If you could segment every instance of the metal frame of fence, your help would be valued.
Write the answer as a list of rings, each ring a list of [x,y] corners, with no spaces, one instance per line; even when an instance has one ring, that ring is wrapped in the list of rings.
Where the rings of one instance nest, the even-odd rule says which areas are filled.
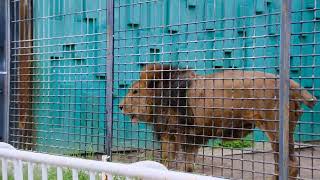
[[[289,120],[290,122],[289,116],[290,112],[289,107],[290,77],[289,79],[290,59],[290,54],[291,20],[291,13],[287,13],[291,11],[291,0],[282,1],[281,16],[281,23],[280,58],[280,84],[279,117],[280,122],[279,129],[279,157],[280,155],[279,163],[279,175],[280,179],[288,179],[289,175],[288,176],[289,169],[288,171],[289,159]]]
[[[317,178],[318,150],[319,146],[308,141],[306,147],[311,148],[310,152],[301,152],[305,146],[300,143],[293,143],[298,147],[297,164],[292,165],[289,149],[294,147],[290,140],[294,133],[290,131],[290,113],[306,113],[310,121],[299,121],[295,134],[300,142],[301,136],[320,136],[313,129],[320,125],[316,121],[318,110],[290,109],[292,103],[302,99],[291,100],[290,90],[302,92],[304,85],[313,97],[319,90],[316,85],[317,71],[317,28],[320,17],[318,1],[307,2],[303,0],[282,0],[281,3],[271,0],[255,0],[251,2],[238,0],[202,0],[182,0],[171,2],[167,0],[124,1],[118,0],[97,0],[91,4],[84,0],[72,9],[72,0],[53,0],[52,10],[44,11],[45,3],[38,0],[7,0],[6,14],[10,20],[6,24],[7,35],[6,57],[8,64],[8,107],[8,142],[18,148],[45,151],[56,148],[56,153],[72,154],[76,152],[87,154],[92,145],[94,152],[107,154],[115,161],[129,162],[150,159],[168,164],[173,163],[170,168],[188,170],[188,164],[197,165],[196,173],[224,176],[232,178],[264,178],[277,175],[281,179],[289,179],[291,165],[311,174],[305,177],[300,171],[300,178]],[[266,145],[268,140],[255,140],[255,136],[245,140],[235,137],[238,129],[241,134],[254,127],[245,127],[244,122],[238,127],[234,127],[233,122],[245,117],[220,117],[232,121],[232,125],[195,125],[196,119],[207,117],[193,114],[197,108],[203,111],[222,108],[222,114],[229,109],[224,107],[204,107],[196,104],[190,105],[192,99],[202,98],[172,93],[166,98],[166,90],[175,88],[190,91],[189,83],[195,83],[192,78],[217,81],[222,79],[205,75],[220,72],[224,70],[244,70],[261,71],[265,80],[277,79],[273,87],[266,87],[264,93],[273,91],[277,93],[274,101],[280,103],[271,109],[263,107],[230,107],[231,111],[273,112],[277,117],[262,119],[251,117],[251,121],[273,122],[272,126],[280,128],[264,130],[277,137]],[[250,142],[251,146],[245,149],[234,146],[226,147],[223,142],[207,142],[210,137],[220,138],[229,133],[227,140],[238,140],[237,143]],[[156,78],[157,69],[146,69],[146,77],[140,72],[153,63],[177,65],[177,69],[160,69],[161,77]],[[188,81],[186,87],[181,87],[184,79],[179,79],[175,85],[171,81],[175,73],[179,73],[187,70],[194,71],[187,77]],[[195,132],[197,128],[208,128],[208,126],[222,130],[220,136],[215,132],[199,134]],[[153,90],[151,94],[139,96],[139,103],[132,104],[131,101],[136,97],[134,89],[148,91]],[[140,80],[153,80],[154,85],[150,87],[132,85]],[[290,83],[291,68],[298,69],[293,79],[302,86],[294,87]],[[148,122],[132,123],[131,120],[149,115],[154,118]],[[238,101],[233,97],[211,97],[212,101],[222,100],[222,104],[230,99]],[[160,104],[142,104],[152,99],[161,99]],[[254,15],[244,13],[245,7],[254,7]],[[242,101],[261,100],[254,97],[237,97]],[[268,152],[265,147],[269,146],[279,146],[278,151]],[[68,33],[60,32],[57,24],[67,26]],[[149,107],[151,113],[142,113],[132,112],[135,107],[139,112]],[[163,159],[166,153],[170,157],[174,152],[179,159]],[[255,142],[261,142],[261,149],[257,150],[253,147]],[[313,72],[311,76],[302,73],[303,68]],[[263,104],[271,103],[272,97],[265,97]],[[193,109],[180,114],[180,107]],[[180,120],[172,124],[167,121],[174,117]],[[310,133],[301,131],[302,125],[310,129]],[[302,52],[303,47],[312,48],[311,52]],[[162,81],[162,87],[155,87],[156,81]],[[207,90],[205,86],[198,85],[195,89]],[[269,159],[273,157],[280,157],[277,163]],[[202,138],[200,142],[190,141],[196,137]],[[176,144],[184,146],[181,150],[176,150]],[[269,72],[280,75],[276,77],[268,76]],[[176,136],[173,141],[163,136]],[[253,95],[260,90],[253,86]],[[293,9],[294,3],[301,3],[297,8]],[[311,11],[313,19],[305,14]],[[169,77],[164,77],[166,71],[170,72]],[[74,22],[74,27],[69,27],[69,22]],[[197,147],[197,152],[187,150]],[[201,96],[205,99],[210,101],[210,97]],[[168,97],[169,104],[163,104]],[[150,78],[147,73],[155,73]],[[163,80],[169,83],[167,88]],[[239,79],[232,77],[232,82]],[[239,77],[244,84],[244,77]],[[277,167],[280,174],[275,174]],[[207,9],[210,4],[212,12]],[[251,78],[256,78],[254,72]],[[159,127],[158,131],[152,127]],[[77,79],[71,76],[82,77]],[[257,31],[268,32],[264,34]],[[121,110],[127,108],[127,112]]]
[[[113,139],[112,132],[113,132],[112,128],[113,124],[112,122],[113,116],[113,67],[114,61],[113,63],[114,55],[114,36],[113,38],[114,32],[114,25],[113,27],[114,21],[114,2],[112,1],[108,1],[108,14],[107,16],[108,20],[108,24],[112,24],[112,26],[108,26],[108,37],[109,41],[108,46],[108,54],[107,58],[108,58],[107,64],[108,62],[107,68],[108,66],[107,73],[107,92],[112,92],[107,94],[107,139],[109,139],[107,143],[107,147],[106,151],[107,155],[112,156],[112,141],[109,140]]]
[[[5,46],[5,59],[4,59],[6,67],[6,78],[5,76],[6,82],[6,86],[3,91],[6,98],[4,104],[5,109],[4,112],[3,119],[5,130],[4,128],[3,138],[4,142],[9,142],[9,118],[10,96],[9,92],[10,86],[10,61],[10,42],[11,38],[10,28],[10,24],[8,20],[10,20],[10,10],[9,1],[6,0],[4,3],[5,3],[5,10],[4,8],[5,14],[5,20],[6,18],[5,25],[5,39],[6,37]]]

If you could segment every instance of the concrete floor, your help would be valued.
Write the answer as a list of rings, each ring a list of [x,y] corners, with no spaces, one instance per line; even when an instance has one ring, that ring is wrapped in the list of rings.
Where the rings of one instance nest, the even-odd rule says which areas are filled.
[[[271,179],[274,172],[274,162],[273,155],[270,144],[266,143],[256,143],[253,148],[251,148],[240,150],[235,150],[216,148],[204,148],[199,150],[195,165],[196,165],[195,172],[196,173],[219,177],[223,177],[233,179]],[[296,147],[296,153],[299,160],[299,164],[300,170],[299,179],[320,179],[320,146],[301,145]],[[161,152],[157,151],[140,151],[142,152],[119,153],[113,153],[113,162],[127,162],[127,163],[145,160],[145,159],[159,161]],[[182,155],[179,155],[178,162],[171,163],[171,169],[176,170],[183,170],[185,166]]]

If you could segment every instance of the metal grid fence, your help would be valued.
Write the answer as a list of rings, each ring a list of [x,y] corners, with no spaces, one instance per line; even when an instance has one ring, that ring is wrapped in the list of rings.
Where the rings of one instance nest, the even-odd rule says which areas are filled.
[[[59,153],[73,153],[104,152],[106,136],[105,120],[106,114],[106,90],[105,75],[107,50],[106,11],[106,1],[95,1],[93,5],[91,1],[72,1],[56,0],[52,1],[32,0],[23,0],[19,1],[10,1],[11,13],[11,25],[12,38],[11,42],[10,83],[11,102],[10,107],[10,142],[16,146],[22,148]]]
[[[319,175],[320,155],[319,106],[316,100],[319,94],[319,32],[320,14],[318,1],[297,0],[287,1],[265,0],[113,0],[78,1],[74,0],[15,0],[10,2],[11,14],[10,25],[11,29],[10,94],[10,143],[17,147],[49,152],[69,154],[94,152],[111,154],[112,161],[132,162],[148,159],[159,161],[173,169],[238,179],[263,179],[277,175],[280,167],[280,176],[305,179],[317,179]]]

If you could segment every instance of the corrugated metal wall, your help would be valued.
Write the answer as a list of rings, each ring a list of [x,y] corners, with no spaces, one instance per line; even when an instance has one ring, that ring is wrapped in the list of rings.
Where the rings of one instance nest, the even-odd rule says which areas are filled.
[[[115,89],[123,96],[125,90],[121,87],[129,87],[132,83],[125,80],[138,79],[138,72],[143,64],[150,62],[168,62],[196,69],[199,74],[207,74],[224,69],[235,68],[278,73],[280,30],[280,18],[279,13],[281,2],[276,0],[203,0],[199,1],[185,0],[170,1],[166,0],[154,1],[147,3],[149,1],[140,1],[129,0],[125,1],[115,1],[116,6],[115,13],[115,64]],[[311,44],[314,38],[319,38],[320,34],[310,32],[319,31],[320,25],[318,21],[306,23],[301,22],[318,18],[319,13],[314,14],[311,10],[315,8],[315,1],[295,1],[292,8],[293,16],[291,71],[291,78],[299,82],[306,88],[319,88],[320,84],[319,79],[311,79],[312,75],[319,73],[319,67],[311,68],[311,64],[320,62],[317,57],[311,56],[313,49]],[[295,139],[299,141],[319,140],[320,136],[312,135],[320,132],[316,113],[309,113],[305,112],[297,128],[298,132]],[[261,131],[256,131],[254,140],[268,140]],[[320,107],[318,104],[313,110],[318,111]],[[319,96],[320,91],[316,90],[314,95]],[[119,113],[119,120],[125,118]],[[116,106],[115,113],[119,112]],[[310,9],[310,11],[300,11]]]
[[[115,34],[114,51],[115,55],[114,80],[115,95],[114,104],[118,105],[121,98],[125,95],[133,80],[138,79],[140,69],[145,63],[156,62],[166,62],[194,68],[201,74],[206,74],[229,68],[252,69],[274,73],[278,73],[278,69],[280,18],[279,14],[280,2],[276,0],[160,0],[155,1],[139,0],[115,0]],[[36,59],[35,66],[34,94],[37,94],[33,108],[37,125],[38,137],[37,141],[38,147],[50,145],[69,148],[82,149],[92,146],[94,150],[103,151],[103,145],[105,134],[105,103],[106,35],[106,0],[54,0],[50,1],[34,0],[34,51]],[[294,4],[292,42],[291,77],[300,82],[306,88],[310,87],[319,88],[320,84],[318,79],[308,79],[314,74],[320,74],[318,66],[312,70],[307,66],[319,64],[318,56],[312,57],[308,55],[316,53],[308,45],[314,38],[318,39],[320,34],[310,32],[319,31],[320,26],[319,22],[300,24],[301,21],[320,18],[320,14],[306,11],[300,13],[299,10],[316,8],[313,1],[303,1]],[[114,106],[114,147],[147,147],[153,136],[150,128],[143,124],[135,125]],[[319,133],[320,129],[318,119],[314,117],[318,114],[305,112],[302,118],[302,122],[297,129],[301,133]],[[319,140],[320,136],[304,135],[295,137],[299,141]],[[256,140],[267,139],[260,131],[254,134]],[[302,68],[294,68],[301,65],[305,66]],[[319,89],[314,94],[319,95]],[[319,110],[319,104],[314,110]]]
[[[104,152],[105,126],[105,88],[106,90],[105,75],[100,72],[105,67],[106,51],[106,1],[79,0],[50,0],[46,1],[40,0],[34,0],[34,50],[35,56],[34,67],[34,90],[33,94],[37,94],[33,104],[37,133],[37,142],[39,150],[48,150],[48,146],[57,147],[52,149],[59,150],[74,151],[91,150],[100,152]]]

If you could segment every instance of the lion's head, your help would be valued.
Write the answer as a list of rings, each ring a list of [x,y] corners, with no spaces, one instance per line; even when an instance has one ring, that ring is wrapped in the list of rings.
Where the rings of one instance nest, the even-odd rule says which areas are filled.
[[[160,80],[164,70],[169,70],[171,66],[169,65],[153,64],[149,64],[151,65],[146,65],[143,69],[140,74],[140,78],[138,81],[134,82],[129,91],[123,100],[119,105],[119,107],[125,115],[129,115],[133,122],[140,120],[148,122],[152,122],[153,113],[154,99],[156,97],[156,93],[155,89],[157,81]]]
[[[185,115],[186,107],[186,100],[181,97],[186,97],[186,93],[188,85],[189,80],[188,79],[190,75],[191,71],[181,68],[170,65],[155,64],[151,64],[144,67],[140,74],[140,78],[138,81],[134,82],[129,91],[123,100],[119,105],[119,107],[125,115],[129,115],[134,123],[140,120],[147,122],[153,122],[153,116],[160,115],[167,109],[173,107],[174,111],[178,109],[177,107],[183,107],[178,110],[181,115]]]

